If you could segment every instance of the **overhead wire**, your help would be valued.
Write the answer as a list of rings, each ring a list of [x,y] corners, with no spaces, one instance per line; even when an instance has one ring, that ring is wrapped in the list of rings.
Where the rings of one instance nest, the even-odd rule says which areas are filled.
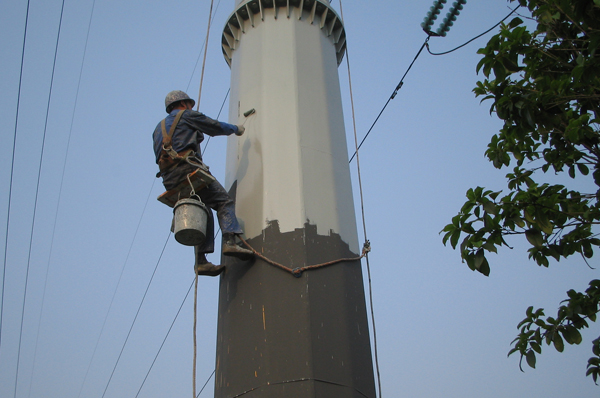
[[[113,305],[115,297],[123,275],[125,267],[128,261],[131,251],[139,230],[140,225],[146,210],[150,196],[154,186],[157,179],[153,178],[153,181],[141,215],[129,249],[116,286],[113,293],[109,307],[102,325],[100,333],[96,342],[94,350],[86,371],[85,375],[78,394],[79,398],[81,395],[95,356],[101,338],[109,315]],[[94,6],[92,6],[92,12],[90,16],[90,21],[88,25],[88,32],[87,36],[89,39],[89,35]],[[206,44],[206,41],[205,41],[199,54],[198,61]],[[188,89],[194,74],[195,72],[195,66],[190,78],[190,83],[188,83]],[[79,84],[81,79],[81,72],[83,69],[83,60],[82,63],[82,68],[80,73]],[[117,366],[118,360],[113,369],[113,373]],[[219,1],[215,10],[215,14],[220,2],[220,0]],[[87,37],[86,39],[86,49],[87,47]],[[85,58],[85,49],[84,51],[84,60]],[[63,177],[64,175],[64,166],[63,168]],[[78,93],[79,91],[79,85],[78,86]],[[71,128],[73,124],[73,120],[71,126]],[[62,186],[62,180],[61,182],[61,188]],[[106,388],[104,392],[106,394]],[[105,387],[108,388],[108,385]],[[134,321],[135,324],[135,318]],[[111,376],[112,379],[112,373]]]
[[[140,303],[140,307],[139,307],[133,322],[131,326],[128,334],[124,344],[122,348],[118,358],[113,368],[113,370],[110,377],[108,382],[105,388],[104,392],[102,396],[104,397],[111,381],[115,371],[117,367],[124,349],[127,342],[129,338],[129,336],[137,318],[140,309],[142,305],[147,292],[151,282],[152,282],[152,279],[151,279],[146,290],[146,294],[145,292],[144,297],[142,300],[142,303]],[[208,33],[206,38],[202,47],[203,50],[204,48],[204,55],[205,53],[204,59],[202,72],[202,76],[203,76],[204,72],[204,69],[205,65],[204,65],[206,58],[206,50],[208,39]],[[209,15],[208,31],[209,29],[210,31],[211,21],[213,17],[214,19],[214,15],[212,13],[213,5],[211,0],[211,12]],[[162,344],[160,348],[159,347],[159,352],[156,354],[155,359],[155,361],[159,354],[161,349],[162,349]],[[141,390],[146,379],[144,379],[144,381],[138,392],[138,395]],[[220,5],[220,0],[215,10],[215,14],[218,7],[219,3]],[[165,248],[163,248],[163,251],[160,256],[162,258],[163,253]],[[195,71],[195,67],[194,70],[192,73],[192,78]],[[199,98],[201,94],[201,87],[200,89]],[[152,278],[154,277],[154,273],[153,272]],[[156,271],[156,267],[154,271],[155,273]],[[150,366],[152,367],[154,363],[153,361],[153,364]],[[112,300],[111,302],[111,307],[112,305]],[[178,316],[179,312],[179,310],[177,314]],[[190,77],[190,81],[191,83],[191,79]],[[189,89],[189,85],[188,83],[188,87]],[[137,231],[136,229],[136,233],[137,235]],[[120,279],[119,277],[119,281],[120,283]],[[113,298],[114,300],[114,296],[113,294]],[[80,389],[80,393],[81,395],[81,391]],[[204,77],[200,78],[202,79]],[[202,83],[199,84],[202,85]],[[175,320],[177,318],[176,316]],[[175,321],[174,319],[173,323]],[[154,184],[153,182],[153,184],[152,187]],[[142,216],[143,218],[143,213]],[[139,223],[138,226],[139,228]],[[166,248],[166,243],[165,246]],[[160,262],[160,257],[159,259]],[[157,265],[158,267],[158,262]],[[121,274],[122,276],[122,271]],[[116,289],[115,292],[116,294]],[[187,299],[187,294],[186,297]],[[106,318],[105,321],[106,323]],[[166,336],[165,339],[166,341]],[[163,343],[164,345],[164,340]],[[89,367],[88,370],[89,372]],[[83,389],[83,384],[82,387]],[[195,384],[194,387],[195,389]]]
[[[518,5],[504,18],[502,20],[492,27],[484,32],[478,35],[464,43],[463,44],[456,47],[451,50],[439,53],[434,53],[430,51],[429,45],[427,45],[427,50],[430,54],[435,56],[444,55],[451,53],[467,45],[477,39],[481,37],[490,32],[497,27],[507,19],[521,7],[522,6]]]
[[[176,314],[157,352],[139,388],[137,394],[136,392],[135,398],[137,398],[139,395],[152,369],[166,341],[184,305],[188,297],[192,287],[196,278],[194,278]]]
[[[216,370],[213,370],[213,371],[209,377],[206,381],[199,393],[196,396],[196,398],[198,398],[204,390],[207,385],[212,377],[215,375]]]
[[[347,45],[346,50],[346,61],[348,72],[348,77],[352,116],[354,137],[356,152],[356,157],[357,173],[359,185],[361,212],[365,244],[369,243],[367,232],[366,220],[364,206],[364,200],[362,182],[360,163],[360,158],[358,152],[358,144],[355,107],[354,105],[352,85],[351,70],[349,58],[349,51]],[[375,363],[378,387],[379,398],[382,396],[381,379],[378,355],[377,335],[372,290],[372,283],[370,265],[368,252],[366,252],[365,256],[368,279],[369,300],[370,306],[371,319],[373,330],[374,351]],[[342,0],[339,0],[342,22],[344,22],[344,18]]]
[[[28,252],[23,299],[21,314],[19,337],[18,341],[17,358],[15,381],[14,397],[16,398],[21,354],[22,338],[27,296],[31,256],[37,209],[39,194],[40,181],[43,161],[49,115],[56,64],[59,43],[64,10],[64,0],[62,2],[55,47],[50,84],[46,110],[45,121],[37,174],[37,178],[33,212],[30,233]]]
[[[104,397],[107,391],[124,350],[126,346],[136,321],[144,302],[159,265],[168,243],[170,237],[172,233],[170,231],[166,240],[149,282],[148,283],[145,291],[143,296],[126,337],[119,354],[110,376],[108,381],[103,392],[102,397]]]
[[[99,334],[90,360],[82,383],[79,392],[78,397],[81,397],[82,392],[98,348],[102,336],[110,313],[114,303],[115,298],[123,276],[126,265],[127,264],[143,218],[153,190],[156,179],[153,177],[153,182],[147,196],[146,201],[139,220],[131,243],[124,262],[116,285],[113,291],[112,297]]]
[[[404,79],[423,50],[426,46],[428,52],[432,55],[445,55],[457,50],[488,33],[497,27],[514,13],[517,9],[521,7],[519,4],[516,8],[511,11],[508,15],[495,25],[493,27],[478,35],[461,45],[451,50],[440,53],[434,53],[430,51],[428,42],[432,34],[429,34],[415,57],[392,94],[383,107],[380,112],[353,154],[349,162],[352,162],[358,151],[362,146],[364,142],[371,132],[381,116],[392,99],[394,99],[398,92],[403,86]]]
[[[93,0],[88,24],[82,59],[80,67],[73,109],[71,115],[71,121],[66,146],[65,154],[62,167],[61,178],[59,186],[58,198],[54,214],[54,218],[50,243],[50,248],[44,280],[44,285],[42,293],[42,297],[38,323],[38,329],[36,333],[36,339],[32,372],[32,380],[34,374],[36,362],[42,316],[44,311],[48,278],[53,251],[60,205],[62,197],[62,192],[64,183],[66,168],[73,128],[75,115],[77,106],[83,72],[93,17],[95,5],[95,0]],[[31,391],[31,384],[30,386],[29,395]]]
[[[394,99],[399,91],[402,87],[404,83],[404,79],[427,44],[431,36],[428,35],[423,44],[419,50],[406,71],[402,77],[400,81],[387,101],[383,107],[367,132],[365,136],[357,147],[356,150],[350,159],[349,164],[354,159],[362,145],[373,129],[378,121],[390,102]]]
[[[429,48],[430,33],[427,37],[398,84],[389,98],[381,110],[359,145],[357,139],[355,111],[352,90],[352,83],[348,48],[346,48],[346,59],[348,70],[348,75],[351,105],[355,143],[355,151],[349,161],[349,164],[356,157],[361,206],[361,210],[365,240],[368,242],[365,219],[363,194],[360,167],[359,150],[371,132],[388,105],[402,87],[406,76],[422,52],[425,47],[431,55],[442,55],[450,53],[463,47],[480,37],[490,32],[512,15],[520,6],[520,5],[514,9],[503,19],[491,28],[463,44],[449,51],[441,53],[432,53]],[[378,358],[377,337],[374,313],[371,280],[371,275],[368,252],[365,257],[367,266],[371,315],[374,338],[374,352],[378,386],[379,398],[382,395],[380,374]],[[339,0],[342,20],[344,21],[342,0]]]
[[[104,397],[104,395],[112,378],[119,361],[124,348],[128,338],[129,338],[129,333],[128,335],[124,345],[123,346],[121,352],[113,369],[112,373],[110,377],[107,385],[103,394]],[[87,380],[87,375],[91,366],[91,361],[89,365],[88,364],[88,369],[80,390],[78,397],[81,396],[81,395],[86,378]],[[206,50],[207,41],[208,37],[207,37],[202,46],[197,60],[201,59],[200,58],[200,54],[202,54],[202,50]],[[96,351],[100,337],[102,334],[102,330],[104,329],[104,325],[106,322],[106,318],[105,318],[100,335],[96,344],[96,348],[94,349],[94,353],[92,356],[92,361]],[[210,26],[210,22],[215,16],[216,12],[218,9],[220,2],[220,0],[219,1],[215,9],[215,14],[208,14],[213,16],[211,17],[213,18],[209,17],[209,28]],[[196,67],[195,67],[191,75],[190,80],[186,89],[186,92],[189,88],[189,86],[193,77],[194,72],[195,74]],[[138,229],[144,214],[148,201],[149,196],[148,196],[145,207],[139,222],[138,223]],[[116,288],[114,294],[113,292],[113,297],[110,304],[108,313],[107,314],[107,318],[116,293]],[[153,189],[154,184],[156,180],[154,178],[153,181],[152,187],[149,194],[150,195]],[[135,324],[135,318],[129,332],[130,334],[132,329],[134,324]],[[117,289],[119,285],[121,278],[122,277],[119,277],[119,281],[117,284]],[[137,228],[136,230],[133,240],[135,240],[135,236],[137,235]],[[161,253],[161,258],[164,252],[164,247],[163,249],[163,253]],[[160,349],[162,349],[162,344],[159,350],[159,354],[160,353]],[[228,92],[225,99],[226,100],[228,93],[229,95],[229,90]],[[123,269],[121,272],[121,276],[122,276],[123,272]],[[223,104],[220,110],[222,110],[224,103]],[[127,258],[129,257],[129,253],[128,252]],[[158,355],[158,352],[155,358],[155,360]],[[126,258],[125,263],[127,263],[127,259]],[[211,11],[212,9],[212,3],[211,5]],[[129,250],[130,252],[131,250],[131,246]],[[140,386],[140,392],[141,390],[142,386],[141,388]],[[142,302],[143,304],[143,300],[142,298]],[[140,303],[140,307],[141,309],[141,305]],[[139,310],[138,308],[138,312],[139,314]],[[137,315],[136,313],[136,317],[137,319]],[[203,67],[204,69],[204,64]],[[206,150],[206,145],[205,148]],[[132,244],[133,246],[133,241]],[[149,289],[149,284],[148,287]],[[138,393],[139,395],[139,390]]]
[[[28,0],[27,3],[23,41],[21,59],[20,71],[18,89],[14,131],[10,175],[7,211],[7,218],[5,232],[5,237],[2,284],[2,288],[0,306],[0,352],[1,354],[2,340],[2,335],[4,308],[4,297],[6,273],[7,259],[8,243],[12,194],[14,171],[15,157],[19,115],[21,92],[25,51],[27,34],[30,0]]]

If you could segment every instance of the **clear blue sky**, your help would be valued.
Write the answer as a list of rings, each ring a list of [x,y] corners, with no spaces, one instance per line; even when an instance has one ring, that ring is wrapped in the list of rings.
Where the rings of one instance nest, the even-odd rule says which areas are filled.
[[[16,396],[54,398],[101,397],[167,238],[171,221],[171,210],[154,200],[162,191],[152,153],[151,132],[164,115],[163,100],[168,91],[181,88],[197,99],[200,73],[195,67],[205,36],[210,1],[104,1],[96,2],[84,57],[92,0],[66,0],[48,120],[32,247],[29,251],[37,178],[61,1],[31,1],[30,6],[18,122],[6,264],[0,369],[0,396],[13,397],[27,265],[29,269]],[[527,306],[546,307],[550,316],[571,287],[582,291],[599,274],[577,259],[542,269],[527,259],[526,246],[517,240],[492,259],[490,278],[471,272],[455,251],[442,245],[439,232],[461,208],[467,188],[479,185],[496,190],[505,189],[504,170],[496,170],[483,156],[489,138],[500,128],[500,121],[473,94],[478,49],[490,38],[490,34],[453,53],[436,57],[423,53],[360,152],[367,227],[373,250],[370,257],[383,395],[387,397],[585,397],[599,394],[591,379],[584,376],[596,324],[580,347],[568,347],[561,355],[546,347],[536,370],[518,371],[518,356],[505,357]],[[419,25],[433,1],[383,1],[343,2],[359,134],[362,138],[426,38]],[[193,251],[170,238],[105,397],[135,397],[192,280]],[[0,36],[3,40],[0,64],[0,118],[6,123],[0,154],[0,239],[4,243],[25,16],[26,1],[0,3]],[[192,350],[192,297],[187,300],[139,397],[187,396],[191,394]],[[229,69],[220,52],[221,29],[234,6],[234,0],[215,1],[216,14],[209,42],[201,111],[216,118],[229,86]],[[431,50],[438,53],[456,47],[500,21],[509,11],[506,0],[469,1],[446,38],[431,38]],[[218,279],[204,278],[200,282],[198,384],[202,385],[214,368]],[[224,180],[225,138],[210,141],[205,159],[217,177]],[[345,62],[339,67],[349,144],[353,142]],[[202,397],[212,397],[212,381]],[[359,191],[353,162],[354,191]]]

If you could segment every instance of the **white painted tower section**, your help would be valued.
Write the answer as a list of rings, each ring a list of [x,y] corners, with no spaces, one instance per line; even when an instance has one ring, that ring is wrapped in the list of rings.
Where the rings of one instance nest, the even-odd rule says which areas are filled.
[[[231,136],[228,140],[225,188],[230,189],[236,184],[236,211],[248,238],[259,236],[271,221],[278,221],[282,233],[305,227],[306,222],[317,226],[319,235],[329,235],[331,231],[338,233],[354,253],[360,253],[358,240],[338,73],[337,68],[345,50],[345,32],[339,17],[326,0],[236,0],[236,8],[225,27],[223,37],[223,53],[232,70],[229,123],[245,124],[246,132],[242,137]],[[257,111],[247,118],[242,114],[253,108]]]

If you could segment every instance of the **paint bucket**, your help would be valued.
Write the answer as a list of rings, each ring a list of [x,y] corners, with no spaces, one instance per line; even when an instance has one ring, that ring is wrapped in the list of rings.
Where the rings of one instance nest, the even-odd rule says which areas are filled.
[[[202,244],[206,237],[206,232],[208,216],[208,211],[205,205],[200,200],[192,199],[181,199],[174,206],[174,230],[175,239],[181,244],[188,246],[194,246]]]

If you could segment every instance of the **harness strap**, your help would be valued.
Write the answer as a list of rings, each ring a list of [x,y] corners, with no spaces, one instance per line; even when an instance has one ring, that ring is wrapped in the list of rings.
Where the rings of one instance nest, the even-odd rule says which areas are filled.
[[[161,125],[163,140],[162,150],[158,161],[159,169],[158,177],[173,169],[180,162],[185,159],[193,153],[193,150],[189,149],[177,153],[172,147],[172,137],[177,126],[185,110],[180,110],[175,117],[168,133],[166,131],[166,118],[161,121]]]
[[[163,138],[163,150],[173,159],[182,159],[172,148],[172,137],[175,130],[181,118],[181,117],[185,110],[181,110],[177,113],[168,133],[168,135],[166,131],[166,118],[161,121],[161,125]]]

